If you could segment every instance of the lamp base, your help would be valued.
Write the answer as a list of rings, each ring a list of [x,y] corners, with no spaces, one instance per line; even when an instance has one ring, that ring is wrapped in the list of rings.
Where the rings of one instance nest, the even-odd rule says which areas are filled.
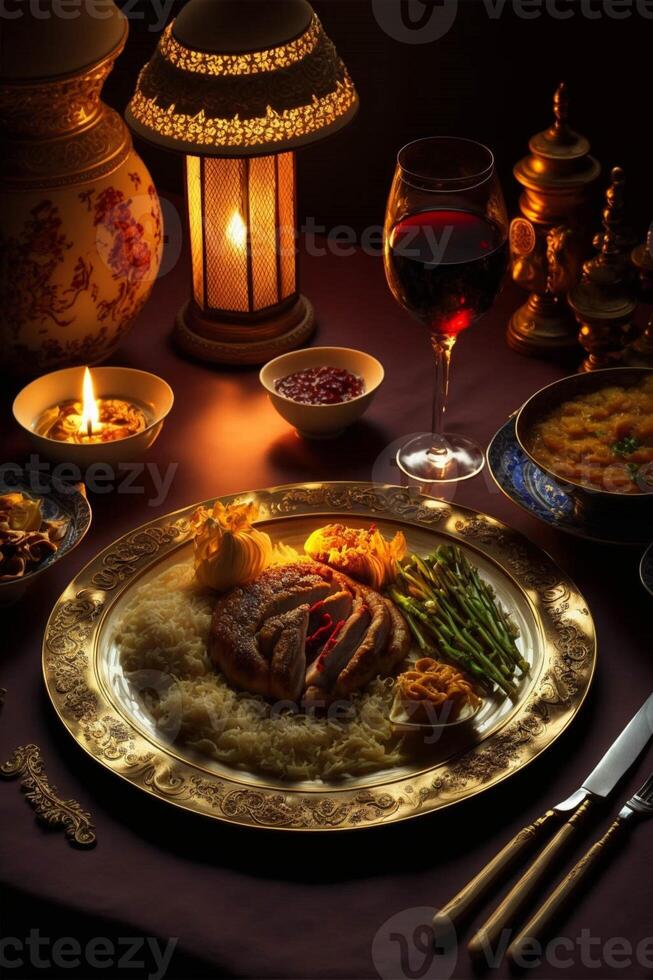
[[[315,330],[314,306],[301,294],[291,307],[266,319],[237,326],[233,323],[203,317],[190,300],[178,314],[173,335],[174,341],[181,352],[196,359],[217,364],[244,365],[258,365],[304,344]]]

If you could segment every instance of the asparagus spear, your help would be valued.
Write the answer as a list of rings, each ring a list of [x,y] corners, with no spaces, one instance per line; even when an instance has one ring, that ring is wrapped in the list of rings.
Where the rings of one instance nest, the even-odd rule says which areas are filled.
[[[518,632],[498,602],[493,589],[483,579],[458,546],[443,545],[424,558],[414,554],[397,565],[397,579],[389,594],[403,612],[422,653],[426,654],[435,652],[452,660],[480,681],[500,689],[509,696],[515,695],[515,674],[528,672],[529,666],[520,653],[515,641]]]

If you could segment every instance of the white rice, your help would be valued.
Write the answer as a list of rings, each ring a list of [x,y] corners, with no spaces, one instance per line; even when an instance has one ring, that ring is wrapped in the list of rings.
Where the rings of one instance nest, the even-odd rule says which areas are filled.
[[[116,638],[122,667],[157,726],[166,736],[232,766],[289,779],[331,779],[347,775],[361,775],[394,766],[406,761],[388,718],[393,696],[392,681],[377,679],[353,699],[348,717],[319,718],[288,709],[278,710],[260,697],[234,690],[210,660],[206,651],[214,598],[195,583],[191,562],[171,567],[137,590],[119,625]]]

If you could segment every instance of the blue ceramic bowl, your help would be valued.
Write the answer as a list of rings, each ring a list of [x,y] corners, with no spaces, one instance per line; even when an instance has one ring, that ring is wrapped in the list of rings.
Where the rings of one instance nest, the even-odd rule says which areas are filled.
[[[34,499],[41,499],[43,517],[47,520],[66,519],[68,523],[66,533],[56,552],[46,558],[36,567],[20,578],[0,581],[0,605],[7,606],[19,600],[39,577],[45,573],[74,549],[82,541],[90,526],[93,515],[82,485],[67,485],[39,476],[39,484],[35,487],[34,482],[28,475],[12,466],[0,467],[0,493],[21,492]]]
[[[643,368],[621,368],[617,367],[566,377],[547,386],[534,394],[522,407],[516,417],[515,430],[517,439],[522,450],[535,466],[572,496],[577,509],[584,512],[593,523],[605,525],[608,531],[610,525],[628,529],[628,536],[633,537],[635,531],[645,538],[653,538],[653,489],[642,489],[642,492],[629,494],[603,489],[589,488],[581,483],[562,478],[545,466],[530,450],[532,427],[550,412],[568,400],[591,393],[611,385],[634,386],[653,374],[653,369]]]
[[[643,545],[650,540],[637,524],[633,527],[620,522],[595,520],[584,510],[578,507],[574,496],[564,486],[537,467],[521,448],[515,434],[515,418],[511,417],[498,431],[489,444],[487,453],[488,465],[492,477],[506,496],[534,517],[555,529],[584,539],[613,544]]]

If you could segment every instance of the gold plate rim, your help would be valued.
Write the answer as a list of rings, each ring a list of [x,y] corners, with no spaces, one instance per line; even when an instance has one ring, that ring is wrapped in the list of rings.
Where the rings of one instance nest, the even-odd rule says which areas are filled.
[[[95,663],[95,646],[108,611],[147,568],[190,538],[188,518],[199,504],[183,507],[137,527],[107,546],[78,573],[58,599],[47,622],[43,640],[42,665],[46,689],[60,721],[82,749],[105,768],[137,788],[180,809],[241,826],[300,832],[362,829],[407,820],[451,806],[507,780],[551,746],[570,725],[587,697],[596,668],[597,645],[594,621],[582,593],[546,552],[494,517],[399,486],[343,481],[292,484],[219,496],[222,502],[252,498],[262,507],[262,520],[321,515],[368,517],[399,521],[462,540],[501,568],[532,602],[547,658],[536,684],[506,723],[484,739],[445,762],[415,773],[392,776],[373,786],[326,785],[308,789],[245,783],[195,766],[149,741],[105,696]]]

